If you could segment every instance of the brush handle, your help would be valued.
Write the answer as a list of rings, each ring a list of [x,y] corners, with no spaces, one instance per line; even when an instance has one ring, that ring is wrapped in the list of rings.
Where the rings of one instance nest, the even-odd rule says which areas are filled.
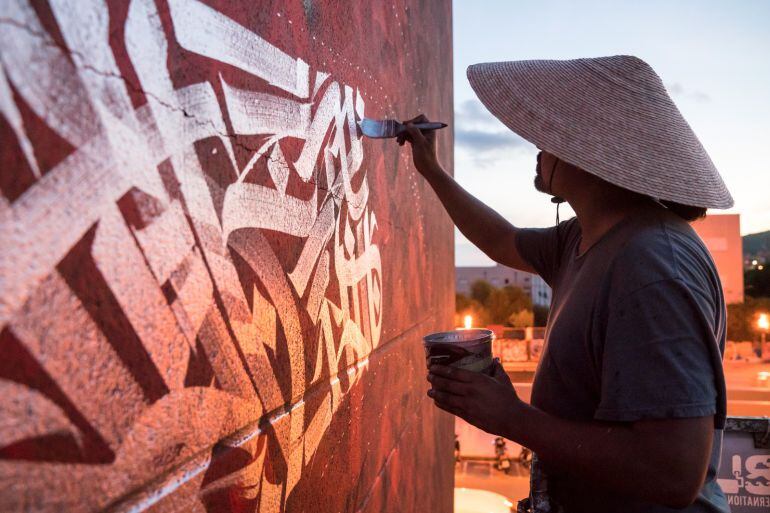
[[[427,123],[415,123],[413,126],[421,130],[432,130],[439,129],[443,128],[447,126],[447,124],[439,122],[431,122]]]

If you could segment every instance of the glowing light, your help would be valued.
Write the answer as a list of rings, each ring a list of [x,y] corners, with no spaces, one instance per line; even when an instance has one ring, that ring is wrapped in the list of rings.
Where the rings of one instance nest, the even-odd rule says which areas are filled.
[[[752,260],[751,264],[755,266],[756,266],[758,262],[755,258],[755,260]]]
[[[757,377],[758,381],[768,381],[770,378],[770,372],[764,371],[758,372]]]
[[[464,318],[464,325],[465,329],[470,329],[472,326],[472,316],[470,315],[466,315]]]
[[[765,330],[770,330],[770,318],[769,318],[767,313],[761,313],[758,318],[757,325],[760,329]]]
[[[762,265],[758,265],[757,269],[759,270],[763,270],[764,268],[764,266]]]

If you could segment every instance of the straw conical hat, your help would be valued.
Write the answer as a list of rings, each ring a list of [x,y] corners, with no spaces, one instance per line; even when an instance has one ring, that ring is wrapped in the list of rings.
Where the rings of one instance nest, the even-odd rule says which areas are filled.
[[[647,63],[632,55],[568,60],[536,60],[481,63],[468,67],[467,75],[472,87],[485,106],[510,129],[540,148],[615,185],[659,199],[708,208],[730,208],[733,200],[714,164],[668,94],[660,78]]]

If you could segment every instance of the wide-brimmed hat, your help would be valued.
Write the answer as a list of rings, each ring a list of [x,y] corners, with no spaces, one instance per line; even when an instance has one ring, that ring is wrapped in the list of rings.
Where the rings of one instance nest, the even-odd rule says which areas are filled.
[[[709,156],[667,92],[660,78],[649,65],[636,56],[616,56],[567,60],[532,60],[482,63],[469,66],[466,72],[471,86],[485,106],[510,129],[537,146],[563,160],[618,186],[659,199],[708,208],[730,208],[733,204],[733,199]]]

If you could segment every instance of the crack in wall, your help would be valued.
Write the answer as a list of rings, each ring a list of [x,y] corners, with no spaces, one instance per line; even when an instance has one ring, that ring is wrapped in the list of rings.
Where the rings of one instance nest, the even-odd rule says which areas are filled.
[[[5,24],[10,25],[23,30],[34,36],[39,38],[43,40],[46,45],[62,49],[60,45],[56,44],[52,39],[51,41],[50,35],[46,32],[41,32],[34,30],[26,25],[12,18],[4,17],[0,17],[0,24]]]
[[[231,140],[232,144],[249,152],[256,152],[260,149],[252,147],[239,140],[239,135],[220,131],[212,119],[202,119],[180,106],[175,105],[163,99],[161,95],[137,85],[119,73],[100,69],[87,62],[86,56],[77,50],[73,50],[54,41],[48,33],[35,30],[28,26],[12,18],[0,17],[0,24],[7,24],[23,30],[42,41],[46,45],[57,48],[70,58],[76,69],[87,71],[108,79],[119,80],[128,88],[145,96],[148,100],[153,99],[156,104],[173,112],[179,112],[186,118],[191,120],[200,126],[210,127],[218,136]],[[347,199],[342,187],[333,187],[329,184],[323,185],[316,179],[320,172],[319,168],[315,166],[312,177],[306,182],[311,184],[338,200],[352,205],[356,208],[364,207],[364,203],[351,202]],[[409,231],[402,226],[396,224],[388,219],[378,218],[377,222],[391,227],[408,236]],[[265,158],[269,162],[277,162],[266,152],[261,158]],[[336,215],[334,219],[340,219]]]
[[[76,69],[89,71],[101,77],[118,80],[124,83],[126,87],[145,96],[148,100],[152,99],[159,105],[173,112],[179,112],[186,118],[190,119],[200,126],[208,126],[219,136],[230,140],[232,144],[254,154],[261,148],[255,148],[248,145],[239,140],[240,134],[222,132],[211,119],[202,119],[180,106],[174,105],[163,99],[160,95],[135,84],[121,74],[110,71],[100,69],[88,63],[85,55],[78,51],[62,45],[52,40],[48,33],[37,31],[26,25],[12,18],[0,17],[0,24],[7,24],[22,30],[39,39],[46,45],[58,49],[70,57],[73,64]],[[329,193],[334,197],[342,201],[347,201],[343,194],[338,196],[328,185],[324,186],[319,182],[310,178],[307,183],[314,185],[319,189]],[[278,162],[266,153],[262,157],[271,162]],[[318,175],[318,169],[314,168],[314,176]],[[363,205],[354,204],[357,208]]]
[[[12,18],[0,17],[0,24],[7,24],[23,30],[42,41],[45,45],[56,48],[71,58],[72,62],[76,69],[89,71],[101,77],[122,81],[131,91],[144,95],[148,100],[152,99],[159,105],[173,112],[179,112],[186,118],[190,119],[200,126],[208,126],[219,136],[230,140],[233,145],[254,153],[260,150],[246,144],[239,140],[240,134],[222,132],[211,119],[202,119],[180,106],[174,105],[163,99],[160,95],[135,84],[121,74],[110,71],[100,69],[87,62],[86,56],[79,52],[54,41],[48,33],[35,30],[28,26]],[[363,203],[350,202],[346,198],[344,193],[336,193],[330,184],[322,185],[317,179],[320,171],[316,165],[310,179],[306,182],[315,186],[337,199],[351,204],[357,208],[364,207]],[[266,153],[262,157],[271,162],[278,162]]]

